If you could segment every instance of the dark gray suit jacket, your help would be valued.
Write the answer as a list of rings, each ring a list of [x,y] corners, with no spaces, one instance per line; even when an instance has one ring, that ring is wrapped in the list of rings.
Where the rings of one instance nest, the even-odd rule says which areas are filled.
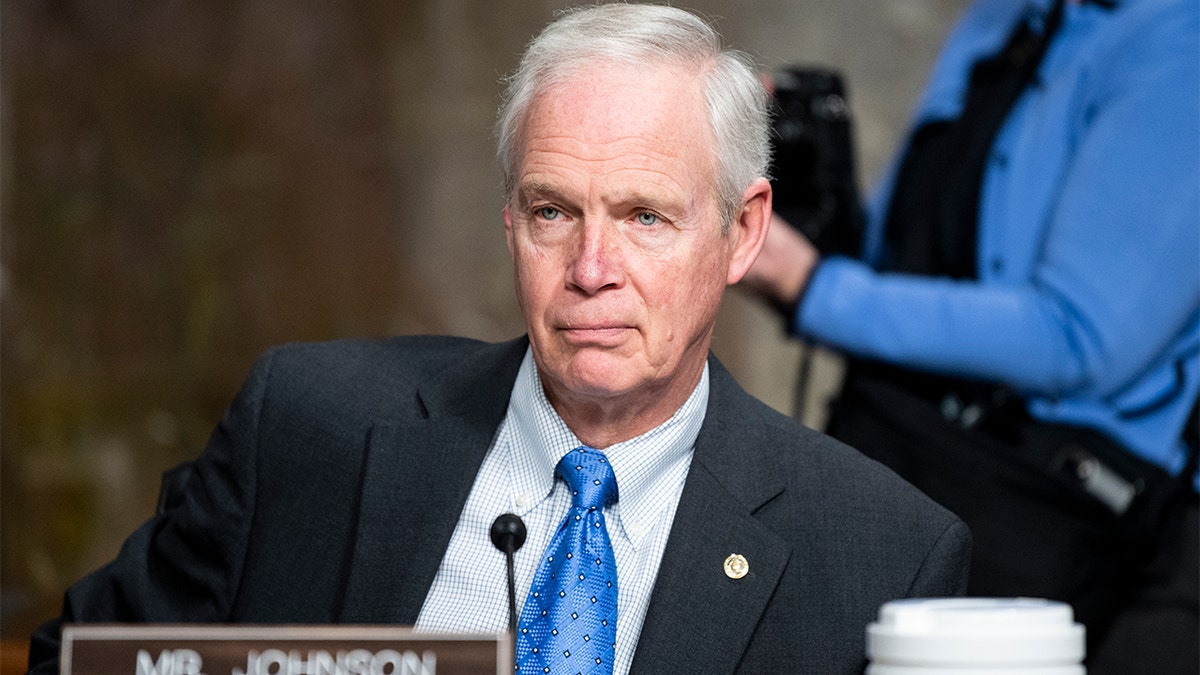
[[[459,338],[409,337],[382,341],[354,341],[276,348],[261,359],[224,417],[172,506],[132,534],[115,561],[68,589],[62,622],[414,623],[484,456],[503,417],[527,339],[492,345]],[[774,411],[744,392],[714,357],[710,399],[632,666],[633,673],[851,673],[864,668],[864,631],[882,603],[895,597],[959,595],[965,586],[970,541],[966,526],[876,463]],[[59,620],[36,633],[30,661],[53,673],[57,656]],[[749,575],[736,581],[724,575],[723,560],[733,552],[750,560]]]

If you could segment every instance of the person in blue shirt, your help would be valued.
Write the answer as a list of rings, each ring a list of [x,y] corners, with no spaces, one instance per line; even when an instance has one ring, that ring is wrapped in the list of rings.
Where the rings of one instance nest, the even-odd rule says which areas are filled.
[[[847,354],[848,370],[842,393],[833,407],[829,433],[880,459],[964,518],[976,534],[970,594],[1051,596],[1070,601],[1089,629],[1090,672],[1193,672],[1197,664],[1197,531],[1193,447],[1189,451],[1200,377],[1200,4],[1192,0],[1053,1],[978,0],[969,6],[950,34],[918,105],[909,139],[865,206],[866,230],[861,258],[826,254],[776,216],[762,253],[743,284],[785,309],[788,331]],[[1024,81],[988,71],[1012,66],[1034,53]]]

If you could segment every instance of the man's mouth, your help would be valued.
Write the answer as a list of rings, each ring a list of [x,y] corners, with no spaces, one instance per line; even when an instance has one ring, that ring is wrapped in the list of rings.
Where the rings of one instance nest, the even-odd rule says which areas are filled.
[[[614,344],[624,339],[629,331],[633,330],[633,326],[611,322],[589,323],[566,325],[560,327],[559,331],[569,343],[584,345],[601,345]]]

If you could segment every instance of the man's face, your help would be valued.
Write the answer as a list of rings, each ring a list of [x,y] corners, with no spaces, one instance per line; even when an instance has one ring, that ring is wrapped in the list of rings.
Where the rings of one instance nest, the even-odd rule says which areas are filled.
[[[680,405],[700,378],[723,289],[745,271],[737,250],[742,234],[736,224],[729,235],[722,235],[714,186],[712,139],[704,100],[696,75],[672,68],[643,69],[597,66],[537,96],[529,111],[522,137],[515,192],[505,212],[507,240],[514,262],[518,296],[547,395],[554,404],[640,405],[657,398]]]

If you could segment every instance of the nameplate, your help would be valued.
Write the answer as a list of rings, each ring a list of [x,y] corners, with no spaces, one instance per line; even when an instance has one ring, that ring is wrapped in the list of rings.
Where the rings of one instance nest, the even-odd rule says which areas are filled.
[[[514,667],[513,647],[510,634],[454,634],[418,633],[400,626],[300,625],[276,626],[250,625],[80,624],[63,626],[60,663],[60,675],[511,675]]]

